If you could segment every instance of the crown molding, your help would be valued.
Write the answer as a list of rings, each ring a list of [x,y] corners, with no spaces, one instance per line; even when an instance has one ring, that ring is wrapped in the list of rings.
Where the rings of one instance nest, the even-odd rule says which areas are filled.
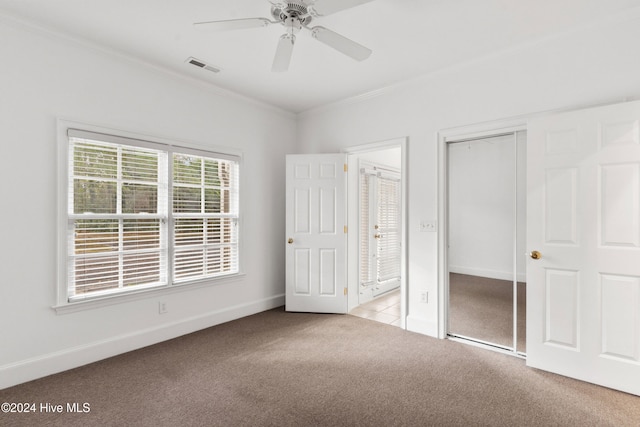
[[[559,39],[586,32],[619,25],[623,23],[640,19],[640,6],[623,10],[596,20],[580,24],[560,32],[541,37],[465,61],[438,68],[386,86],[357,95],[308,109],[297,114],[299,119],[303,119],[351,105],[359,104],[407,88],[418,85],[446,74],[466,69],[466,68],[538,46],[553,42]]]
[[[296,120],[296,113],[281,108],[260,100],[230,90],[209,82],[176,71],[149,61],[146,61],[123,52],[92,41],[87,40],[44,25],[23,19],[0,11],[0,21],[16,29],[26,31],[36,35],[54,39],[71,46],[79,47],[99,53],[109,58],[127,62],[146,69],[198,87],[213,93],[218,96],[242,102],[280,115],[293,120]]]

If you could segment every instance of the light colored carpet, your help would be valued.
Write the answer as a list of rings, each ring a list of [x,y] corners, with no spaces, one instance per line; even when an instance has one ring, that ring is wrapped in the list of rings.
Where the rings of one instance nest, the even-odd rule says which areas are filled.
[[[0,414],[0,426],[9,426],[405,426],[640,426],[640,398],[525,367],[523,360],[451,341],[435,339],[350,315],[334,315],[289,313],[276,309],[245,318],[59,374],[0,391],[0,402],[48,402],[59,404],[70,402],[89,402],[91,411],[87,414]]]
[[[449,333],[465,336],[513,348],[513,282],[460,274],[450,273],[450,282]],[[518,283],[518,336],[517,351],[526,352],[526,283]]]

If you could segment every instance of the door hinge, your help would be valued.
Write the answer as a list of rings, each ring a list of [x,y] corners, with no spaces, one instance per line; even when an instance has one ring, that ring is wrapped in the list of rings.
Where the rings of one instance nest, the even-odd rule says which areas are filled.
[[[348,295],[348,289],[346,286],[344,289],[344,295]]]
[[[344,172],[348,172],[348,166],[345,162],[344,167]]]
[[[347,234],[348,232],[348,228],[345,224],[344,229],[344,233]]]

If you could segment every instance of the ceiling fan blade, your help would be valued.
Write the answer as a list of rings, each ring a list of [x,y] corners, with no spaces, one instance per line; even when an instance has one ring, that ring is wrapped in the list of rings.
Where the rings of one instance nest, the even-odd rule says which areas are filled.
[[[292,55],[294,45],[295,41],[295,35],[289,34],[285,34],[280,37],[277,48],[272,67],[272,72],[284,72],[288,70]]]
[[[269,19],[263,18],[247,18],[245,19],[239,19],[215,21],[203,22],[194,23],[194,27],[199,30],[206,31],[223,31],[244,29],[264,27],[268,26],[271,22]]]
[[[358,61],[362,61],[368,58],[372,54],[371,50],[341,35],[321,26],[312,27],[312,36],[321,42]]]
[[[307,2],[312,9],[315,14],[321,16],[325,16],[331,14],[356,6],[373,1],[374,0],[314,0]]]

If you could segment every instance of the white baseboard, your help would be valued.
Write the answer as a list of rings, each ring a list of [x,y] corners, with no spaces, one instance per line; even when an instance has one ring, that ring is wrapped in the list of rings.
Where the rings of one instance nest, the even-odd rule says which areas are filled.
[[[433,337],[438,338],[438,326],[437,322],[427,321],[421,318],[413,317],[409,315],[406,319],[406,330],[426,335]]]
[[[284,293],[275,296],[215,311],[155,327],[137,331],[100,341],[66,349],[5,365],[0,366],[0,390],[9,387],[81,366],[171,339],[206,328],[275,308],[284,305]]]
[[[513,280],[513,273],[509,272],[485,269],[471,267],[467,267],[451,265],[449,267],[449,272],[452,273],[462,274],[495,279],[500,280],[506,280],[510,281]],[[517,280],[520,282],[526,282],[526,274],[522,273],[517,275]]]

